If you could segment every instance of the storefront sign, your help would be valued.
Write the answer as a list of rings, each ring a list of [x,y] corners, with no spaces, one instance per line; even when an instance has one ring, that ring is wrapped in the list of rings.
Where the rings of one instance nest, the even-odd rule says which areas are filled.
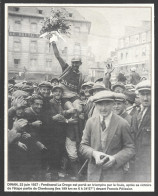
[[[26,37],[39,38],[40,34],[24,33],[14,32],[9,32],[9,36],[15,36],[22,37]]]

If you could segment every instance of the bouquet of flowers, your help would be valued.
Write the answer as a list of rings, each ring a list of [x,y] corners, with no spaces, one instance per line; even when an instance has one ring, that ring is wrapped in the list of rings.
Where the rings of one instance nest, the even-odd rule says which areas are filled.
[[[59,34],[63,34],[70,35],[70,25],[67,18],[68,18],[69,14],[67,10],[64,8],[52,8],[50,17],[46,17],[44,20],[40,33],[41,34],[40,37],[49,39],[50,42],[52,42],[51,40],[52,37],[54,41],[54,37],[58,36],[63,39],[61,35]]]

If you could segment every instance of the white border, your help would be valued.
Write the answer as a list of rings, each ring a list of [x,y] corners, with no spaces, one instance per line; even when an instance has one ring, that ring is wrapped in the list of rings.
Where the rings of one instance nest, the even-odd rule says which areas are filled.
[[[155,54],[154,47],[154,40],[155,42],[154,35],[154,4],[38,4],[24,3],[26,4],[20,3],[5,3],[5,31],[4,29],[5,37],[5,80],[4,84],[5,94],[4,98],[5,96],[4,110],[5,108],[4,115],[5,122],[4,127],[4,156],[5,154],[4,161],[4,168],[5,166],[4,175],[4,191],[8,191],[7,188],[7,181],[5,177],[6,176],[7,176],[7,161],[8,142],[7,133],[8,127],[7,122],[8,118],[8,68],[7,70],[8,64],[7,62],[8,58],[8,46],[8,6],[20,6],[29,7],[27,6],[36,7],[48,7],[53,6],[58,7],[56,6],[63,7],[93,7],[104,8],[102,7],[109,8],[128,8],[132,7],[137,8],[142,7],[147,8],[151,7],[152,11],[152,66],[151,74],[152,88],[152,131],[153,129],[152,136],[152,141],[153,143],[151,148],[152,154],[152,177],[151,182],[152,186],[151,188],[147,187],[147,189],[143,188],[137,188],[133,191],[140,192],[150,192],[154,191],[155,187],[154,181],[155,177],[154,166],[155,156],[154,158],[155,152],[155,145],[154,140],[155,136],[154,123],[154,100],[155,102],[154,95],[154,91],[155,85],[154,80],[155,82],[154,73],[155,69],[154,54]],[[130,192],[128,191],[119,191],[122,192]],[[87,192],[92,192],[90,191],[89,191]]]

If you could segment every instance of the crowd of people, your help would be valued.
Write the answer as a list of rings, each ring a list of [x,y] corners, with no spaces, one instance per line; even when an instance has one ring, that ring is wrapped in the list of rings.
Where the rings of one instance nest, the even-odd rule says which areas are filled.
[[[110,80],[112,72],[111,67],[108,67],[104,77],[94,82],[90,81],[86,81],[79,69],[82,63],[81,59],[77,57],[73,58],[70,67],[61,57],[54,41],[52,45],[54,53],[62,68],[62,75],[58,78],[53,78],[49,81],[35,82],[28,81],[16,82],[9,80],[8,85],[8,180],[25,181],[100,181],[108,182],[109,181],[117,182],[122,181],[128,182],[129,181],[151,181],[151,86],[150,81],[139,76],[134,68],[130,71],[132,72],[129,82],[125,77],[124,74],[120,73],[115,84],[111,84]]]

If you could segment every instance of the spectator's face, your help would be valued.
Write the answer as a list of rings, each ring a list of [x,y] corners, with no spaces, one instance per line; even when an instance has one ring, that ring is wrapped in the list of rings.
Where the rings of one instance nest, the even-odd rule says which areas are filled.
[[[17,117],[22,118],[24,117],[24,112],[25,108],[23,107],[18,107],[20,108],[16,108],[16,115]]]
[[[125,102],[117,101],[115,101],[113,109],[114,109],[114,111],[117,115],[121,115],[125,109]]]
[[[52,93],[54,98],[57,100],[60,100],[62,96],[62,90],[60,88],[56,88]]]
[[[119,86],[117,86],[114,88],[114,92],[119,93],[123,93],[124,91],[124,89]]]
[[[79,69],[79,67],[81,63],[78,61],[74,61],[76,62],[72,62],[72,68],[74,71],[78,71]]]
[[[41,87],[40,90],[41,95],[46,98],[50,96],[50,88],[48,87]]]
[[[112,102],[114,101],[110,101],[106,100],[108,101],[104,100],[106,101],[97,102],[95,106],[97,110],[98,110],[101,115],[106,117],[107,116],[110,114],[113,108],[114,103]]]
[[[147,90],[143,90],[139,92],[139,99],[141,103],[144,107],[149,107],[151,104],[151,91]]]
[[[52,83],[52,85],[53,87],[59,84],[60,83],[56,80],[55,79]]]
[[[18,90],[18,87],[15,86],[14,89],[14,91]]]
[[[32,108],[36,113],[40,113],[43,106],[43,101],[39,99],[34,100],[34,103],[32,104]]]

